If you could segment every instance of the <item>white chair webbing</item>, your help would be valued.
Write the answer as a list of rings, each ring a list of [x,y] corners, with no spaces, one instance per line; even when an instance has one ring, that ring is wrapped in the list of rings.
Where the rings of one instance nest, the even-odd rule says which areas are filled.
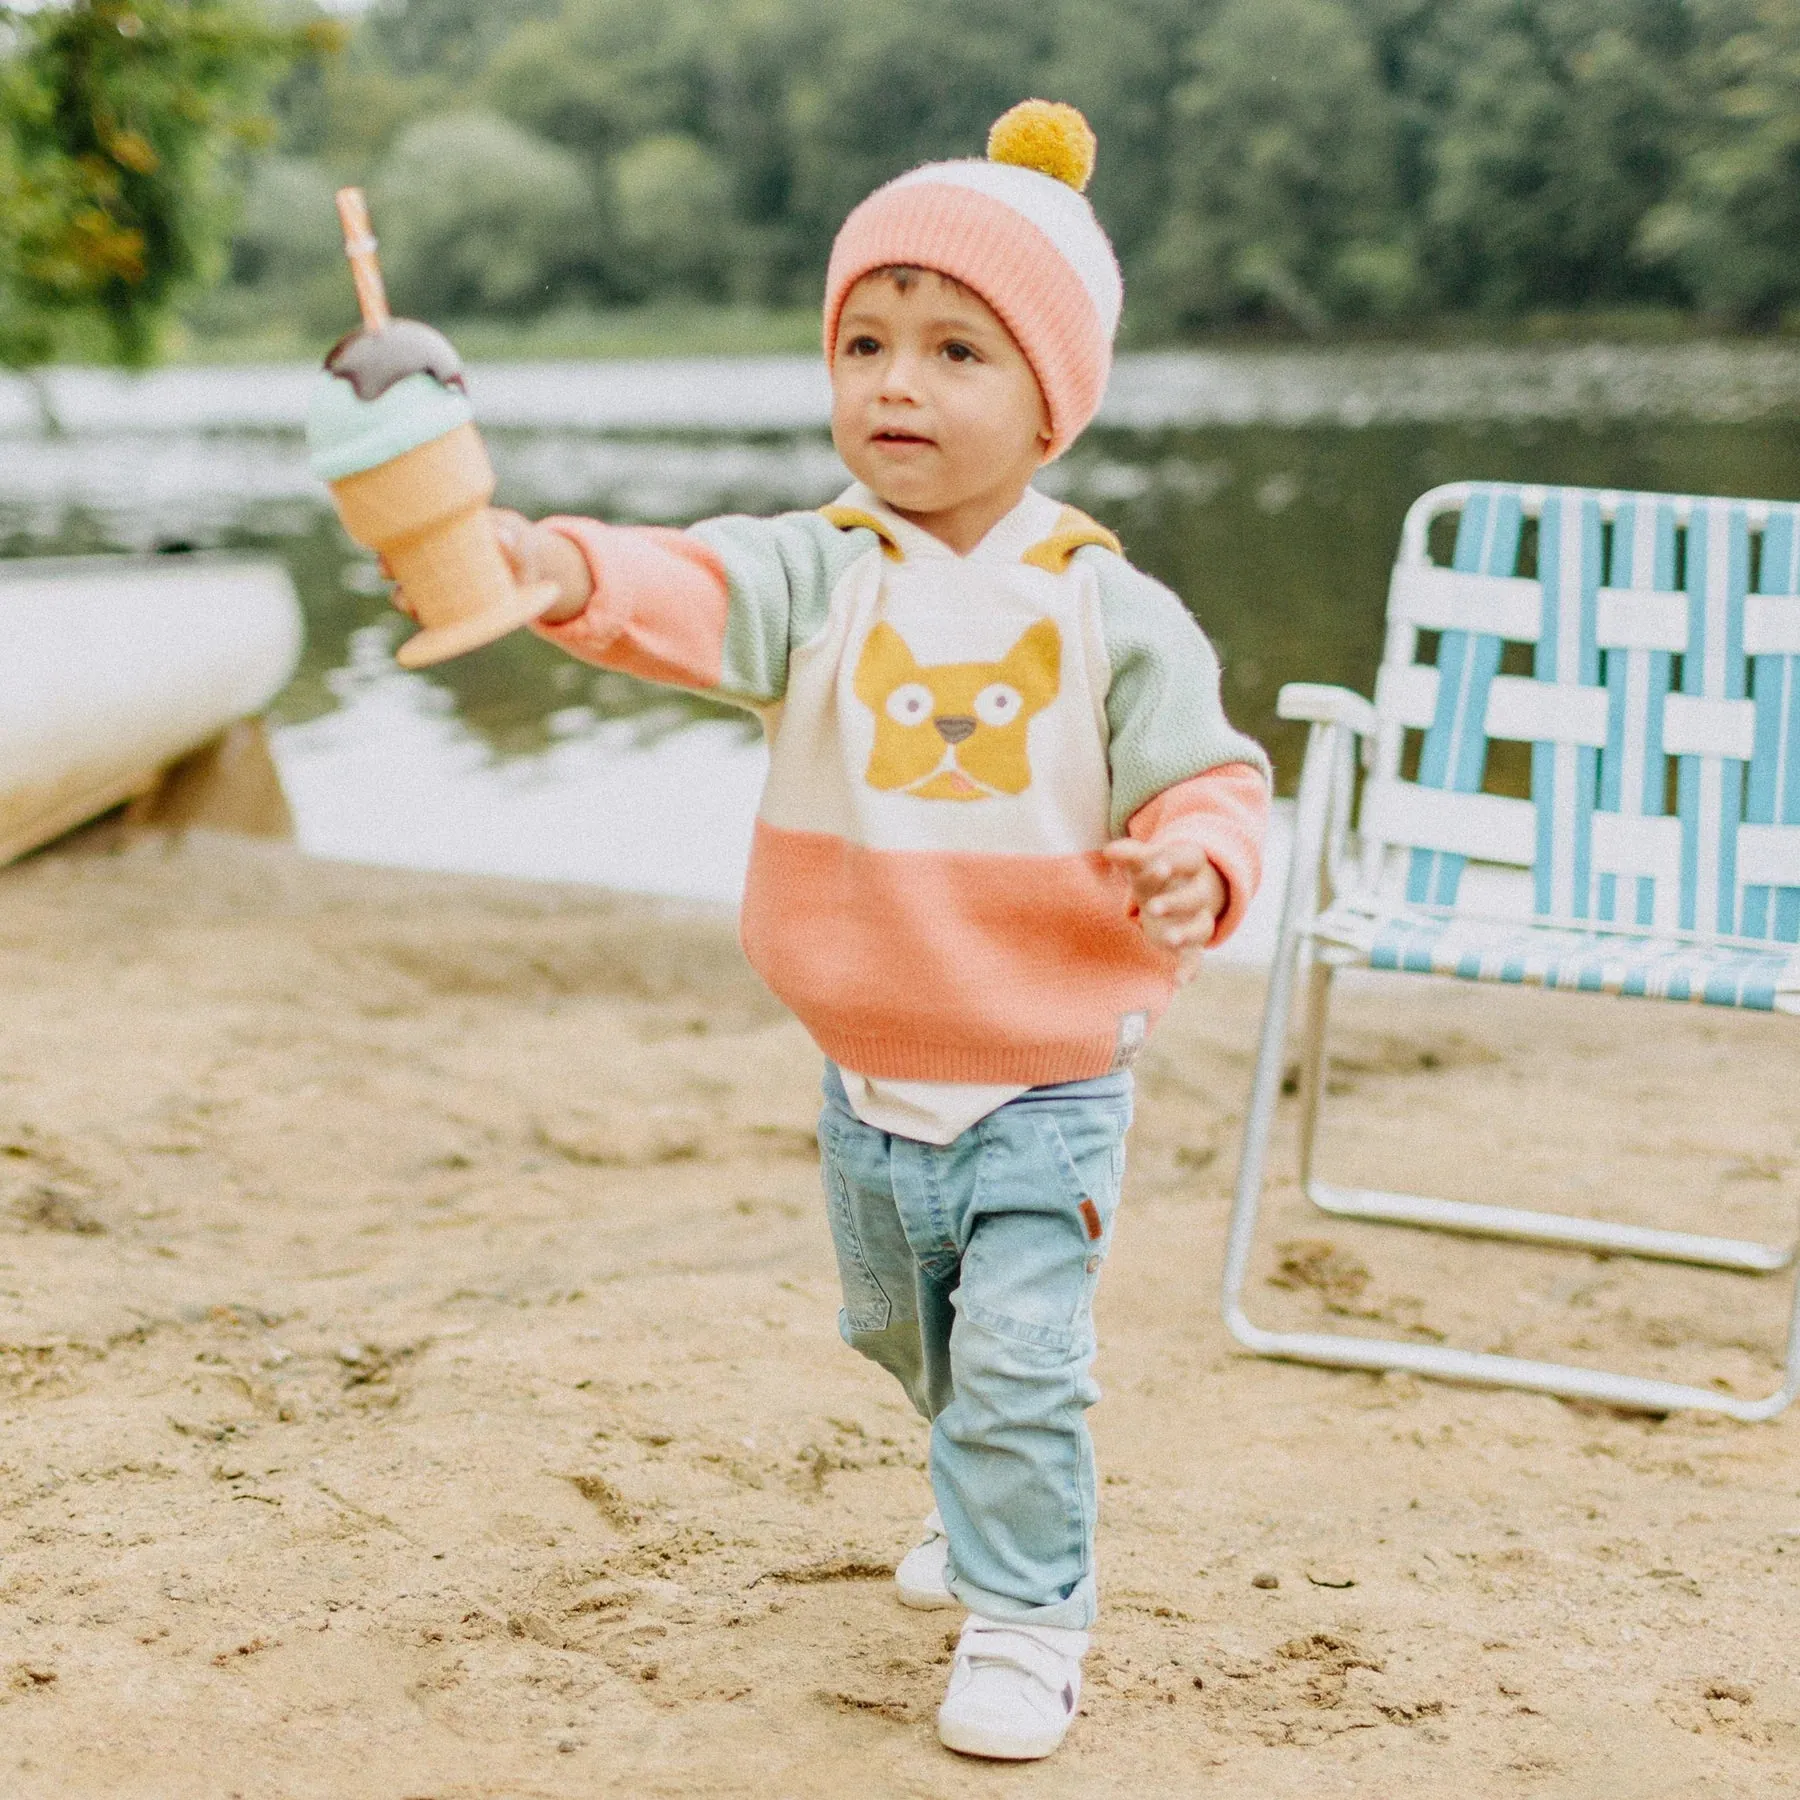
[[[1498,671],[1503,641],[1498,635],[1446,628],[1439,637],[1437,711],[1422,746],[1417,785],[1472,795],[1480,790],[1486,766],[1485,722],[1491,683]],[[1472,492],[1461,514],[1451,569],[1475,576],[1514,577],[1524,513],[1516,491],[1483,487]],[[1421,846],[1410,857],[1406,893],[1412,903],[1450,905],[1455,901],[1466,856]]]
[[[1765,641],[1771,647],[1751,657],[1757,724],[1744,813],[1746,828],[1800,825],[1800,600],[1789,606],[1757,609],[1770,622]],[[1800,876],[1784,883],[1773,879],[1778,870],[1767,866],[1747,870],[1739,928],[1744,935],[1800,942]],[[1785,506],[1773,514],[1763,537],[1758,590],[1763,595],[1800,596],[1800,509]],[[1778,633],[1777,622],[1790,629]]]
[[[1701,1408],[1748,1420],[1773,1418],[1800,1393],[1800,1287],[1793,1293],[1780,1386],[1756,1399],[1597,1368],[1357,1334],[1265,1328],[1245,1309],[1271,1137],[1285,1078],[1298,983],[1304,978],[1297,1134],[1302,1192],[1328,1216],[1762,1274],[1793,1266],[1796,1244],[1677,1231],[1555,1211],[1340,1184],[1317,1172],[1332,973],[1345,965],[1800,1015],[1800,508],[1787,504],[1457,482],[1426,494],[1407,513],[1371,721],[1354,699],[1298,690],[1291,713],[1314,722],[1296,804],[1295,843],[1246,1119],[1221,1291],[1227,1328],[1256,1354],[1346,1369],[1392,1369],[1653,1410]],[[1490,740],[1530,744],[1530,797],[1485,792]],[[1432,525],[1451,511],[1459,515],[1451,568],[1430,565]],[[1350,730],[1365,736],[1360,808],[1351,828]],[[1536,572],[1518,575],[1525,527],[1536,525]],[[1419,662],[1422,632],[1438,637],[1432,666]]]
[[[1316,940],[1353,951],[1373,969],[1454,976],[1462,979],[1709,1004],[1764,1011],[1800,1012],[1800,950],[1777,945],[1723,944],[1470,917],[1370,913],[1345,905],[1316,920],[1312,934]]]
[[[1539,917],[1791,943],[1800,940],[1800,832],[1800,751],[1800,509],[1786,504],[1753,507],[1761,535],[1754,584],[1751,503],[1484,484],[1467,491],[1450,568],[1404,563],[1394,573],[1389,655],[1376,694],[1385,732],[1417,728],[1428,717],[1415,781],[1381,771],[1365,796],[1364,837],[1406,850],[1405,903],[1454,909],[1469,859],[1530,864]],[[1521,848],[1522,812],[1481,792],[1493,738],[1530,742],[1535,843]],[[1505,641],[1532,641],[1532,677],[1499,674]],[[1527,514],[1537,516],[1537,577],[1515,574]],[[1417,663],[1418,630],[1440,630],[1434,669]]]

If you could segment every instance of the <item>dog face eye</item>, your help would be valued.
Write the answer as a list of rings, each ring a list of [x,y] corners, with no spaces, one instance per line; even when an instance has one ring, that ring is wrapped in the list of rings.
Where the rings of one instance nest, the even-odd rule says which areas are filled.
[[[982,724],[992,727],[1000,727],[1011,723],[1019,717],[1023,703],[1022,696],[1016,688],[1004,683],[992,683],[976,696],[973,709],[977,718]]]
[[[932,714],[934,702],[929,688],[918,682],[909,682],[898,687],[886,698],[885,709],[890,719],[903,726],[917,726],[926,722]]]

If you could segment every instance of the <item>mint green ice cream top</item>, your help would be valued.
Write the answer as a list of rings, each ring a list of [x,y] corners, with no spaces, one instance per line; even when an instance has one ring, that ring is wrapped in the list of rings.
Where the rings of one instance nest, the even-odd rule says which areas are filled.
[[[322,480],[330,481],[371,469],[471,421],[472,411],[465,395],[444,386],[431,375],[423,372],[406,376],[372,402],[360,401],[350,381],[329,373],[321,374],[314,388],[307,421],[310,469]]]

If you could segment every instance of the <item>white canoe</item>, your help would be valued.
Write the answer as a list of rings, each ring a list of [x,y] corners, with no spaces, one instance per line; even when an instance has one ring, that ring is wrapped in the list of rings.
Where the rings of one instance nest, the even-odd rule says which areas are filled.
[[[0,561],[0,864],[155,786],[162,770],[267,706],[296,669],[302,638],[301,613],[285,569],[270,560],[192,554],[175,556],[63,558]]]

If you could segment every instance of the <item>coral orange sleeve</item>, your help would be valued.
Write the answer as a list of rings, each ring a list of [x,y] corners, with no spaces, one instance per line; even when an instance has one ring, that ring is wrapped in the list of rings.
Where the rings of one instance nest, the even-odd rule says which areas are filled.
[[[535,626],[539,634],[583,660],[655,682],[702,690],[720,686],[729,603],[727,575],[716,553],[688,534],[667,528],[610,526],[587,518],[553,517],[543,523],[570,540],[583,555],[593,581],[593,595],[583,613],[561,624]]]
[[[1126,823],[1129,837],[1142,843],[1186,841],[1200,845],[1226,885],[1227,899],[1207,948],[1222,944],[1240,924],[1261,879],[1263,841],[1270,804],[1270,790],[1261,770],[1248,763],[1224,764],[1169,787],[1139,808]]]

